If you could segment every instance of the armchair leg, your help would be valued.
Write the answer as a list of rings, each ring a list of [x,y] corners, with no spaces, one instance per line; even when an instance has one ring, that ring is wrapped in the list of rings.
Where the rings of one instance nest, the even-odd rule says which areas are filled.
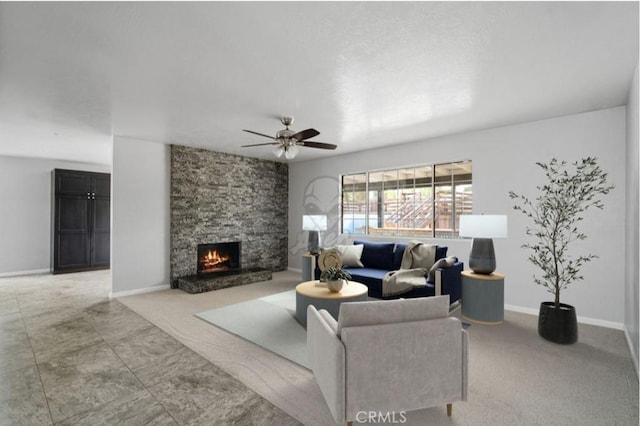
[[[451,417],[452,413],[452,404],[450,403],[448,403],[446,407],[447,407],[447,416]]]
[[[347,426],[353,426],[353,422],[352,421],[348,421],[350,422],[347,422]]]

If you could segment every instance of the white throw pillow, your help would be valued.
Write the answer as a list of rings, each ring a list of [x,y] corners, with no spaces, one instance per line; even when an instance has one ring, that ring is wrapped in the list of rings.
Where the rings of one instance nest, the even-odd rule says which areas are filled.
[[[363,251],[364,245],[360,244],[361,245],[336,245],[335,248],[341,253],[344,266],[353,267],[364,267],[364,266],[360,259]]]

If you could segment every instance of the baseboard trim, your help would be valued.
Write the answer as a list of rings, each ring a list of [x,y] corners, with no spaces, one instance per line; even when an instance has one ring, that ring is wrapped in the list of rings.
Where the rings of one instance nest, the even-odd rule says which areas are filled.
[[[627,328],[626,329],[626,325],[624,328],[624,333],[626,341],[630,351],[632,360],[636,373],[637,377],[640,379],[638,360],[638,355],[633,344]]]
[[[505,304],[504,309],[510,311],[527,314],[536,316],[539,315],[539,311],[535,309],[522,307],[518,306]]]
[[[30,275],[42,274],[46,273],[50,273],[50,269],[39,269],[35,270],[19,271],[12,272],[0,273],[0,278],[9,277],[21,276]]]
[[[109,294],[109,299],[115,298],[142,294],[159,291],[170,289],[170,285],[158,285],[154,286],[135,290],[115,292],[115,293],[111,291]]]
[[[289,271],[300,273],[302,273],[302,269],[301,268],[297,268],[289,267],[286,269]]]
[[[624,324],[610,321],[603,320],[580,316],[577,316],[578,323],[593,325],[624,331]],[[505,305],[505,310],[533,315],[538,316],[540,311],[536,309],[510,305]]]

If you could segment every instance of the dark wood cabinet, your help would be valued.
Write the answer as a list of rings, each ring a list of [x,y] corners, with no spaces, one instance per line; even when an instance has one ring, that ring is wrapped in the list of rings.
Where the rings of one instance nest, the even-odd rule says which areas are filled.
[[[53,198],[52,203],[53,210],[52,221],[52,272],[57,273],[83,271],[108,268],[110,264],[110,174],[58,169],[52,171]]]

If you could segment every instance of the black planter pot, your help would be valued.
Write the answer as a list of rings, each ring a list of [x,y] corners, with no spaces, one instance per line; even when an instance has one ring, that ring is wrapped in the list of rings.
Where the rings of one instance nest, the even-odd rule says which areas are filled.
[[[554,302],[542,302],[540,306],[538,326],[539,335],[545,339],[555,343],[564,344],[570,344],[575,343],[578,339],[578,329],[575,309],[573,306],[561,303],[559,309],[556,309]]]

